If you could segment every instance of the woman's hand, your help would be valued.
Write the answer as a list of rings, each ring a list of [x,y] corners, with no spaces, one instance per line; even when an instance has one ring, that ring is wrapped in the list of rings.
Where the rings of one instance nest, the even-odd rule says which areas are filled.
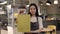
[[[38,33],[42,31],[40,30],[37,30],[33,31],[29,31],[32,33]]]

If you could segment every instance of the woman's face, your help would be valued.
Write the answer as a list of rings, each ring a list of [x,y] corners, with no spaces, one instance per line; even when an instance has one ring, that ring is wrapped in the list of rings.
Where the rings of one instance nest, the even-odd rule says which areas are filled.
[[[34,14],[35,16],[36,10],[35,6],[31,6],[30,8],[30,12],[33,16]]]

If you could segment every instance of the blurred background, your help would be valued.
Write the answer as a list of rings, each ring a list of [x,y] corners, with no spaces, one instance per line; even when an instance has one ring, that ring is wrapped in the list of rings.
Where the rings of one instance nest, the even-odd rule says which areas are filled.
[[[39,15],[42,17],[43,21],[43,26],[46,27],[49,25],[55,25],[56,27],[56,34],[60,34],[60,26],[59,28],[60,24],[60,0],[0,0],[0,26],[1,34],[2,34],[7,33],[8,29],[7,31],[7,26],[12,24],[11,19],[11,18],[10,16],[8,21],[8,16],[10,15],[11,17],[11,10],[13,9],[14,10],[14,14],[16,19],[16,16],[22,8],[23,9],[24,9],[25,12],[23,13],[28,13],[28,10],[29,4],[33,2],[36,3],[39,9]],[[7,6],[10,5],[10,8],[13,8],[11,9],[9,9],[8,10]],[[9,10],[10,12],[8,12]],[[9,24],[8,22],[9,20]],[[3,32],[4,32],[5,33],[3,33]]]

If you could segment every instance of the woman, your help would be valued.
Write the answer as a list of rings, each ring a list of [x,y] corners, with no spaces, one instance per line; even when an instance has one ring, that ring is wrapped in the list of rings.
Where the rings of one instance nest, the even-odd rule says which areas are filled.
[[[29,9],[29,13],[27,14],[30,14],[31,18],[30,23],[31,21],[31,32],[36,32],[43,28],[42,22],[42,18],[40,17],[39,17],[38,13],[38,9],[36,5],[37,4],[32,3],[31,5],[30,3]],[[27,34],[39,34],[37,33],[24,33]]]

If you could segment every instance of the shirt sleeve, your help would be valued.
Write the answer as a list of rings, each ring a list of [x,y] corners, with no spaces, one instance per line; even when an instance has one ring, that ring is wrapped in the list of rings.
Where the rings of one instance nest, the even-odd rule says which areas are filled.
[[[41,17],[38,17],[39,25],[39,29],[43,28],[43,22]]]

